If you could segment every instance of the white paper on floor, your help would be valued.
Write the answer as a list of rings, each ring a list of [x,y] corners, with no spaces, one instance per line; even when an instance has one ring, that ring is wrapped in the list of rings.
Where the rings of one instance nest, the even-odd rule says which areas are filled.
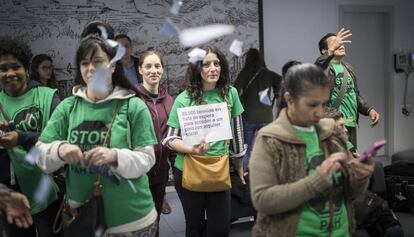
[[[180,31],[179,37],[181,44],[185,47],[192,47],[206,43],[212,40],[220,37],[226,35],[233,33],[235,29],[235,27],[231,25],[219,24],[210,25],[206,26],[190,28],[185,29]]]

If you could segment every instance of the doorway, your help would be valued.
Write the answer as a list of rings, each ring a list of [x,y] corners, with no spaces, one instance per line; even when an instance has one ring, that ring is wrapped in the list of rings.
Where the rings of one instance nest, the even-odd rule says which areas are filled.
[[[388,139],[388,144],[385,149],[381,149],[377,155],[389,155],[393,153],[393,141],[394,137],[393,130],[393,101],[393,86],[390,68],[392,67],[391,54],[391,33],[392,7],[362,6],[339,6],[339,26],[350,29],[353,35],[351,37],[352,43],[346,46],[347,54],[345,61],[350,62],[356,74],[358,86],[361,94],[368,103],[375,108],[380,115],[380,121],[378,125],[373,128],[370,127],[370,120],[369,116],[360,115],[359,120],[359,126],[357,129],[357,143],[359,152],[363,151],[376,141],[382,139]]]

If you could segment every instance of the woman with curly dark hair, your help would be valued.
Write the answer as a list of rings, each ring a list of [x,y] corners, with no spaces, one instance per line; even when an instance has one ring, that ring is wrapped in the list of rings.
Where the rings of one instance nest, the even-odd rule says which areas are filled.
[[[202,60],[189,65],[185,77],[188,86],[176,99],[170,114],[168,122],[169,130],[167,137],[163,143],[178,153],[175,163],[174,176],[176,189],[182,204],[186,221],[186,236],[210,236],[219,237],[228,235],[230,228],[230,188],[224,188],[219,190],[209,191],[195,191],[190,189],[182,184],[183,176],[183,170],[186,171],[185,160],[191,159],[202,156],[207,160],[211,158],[224,157],[229,160],[229,156],[234,158],[235,167],[239,175],[243,182],[242,158],[245,152],[242,129],[241,116],[243,109],[238,96],[236,89],[228,85],[229,71],[228,63],[223,53],[213,46],[207,45],[200,48],[206,51],[206,54]],[[221,103],[226,102],[229,109],[230,121],[232,129],[233,137],[230,144],[225,140],[213,142],[208,142],[201,140],[199,144],[192,146],[188,146],[184,144],[181,138],[180,125],[177,110],[181,108],[200,105]],[[193,170],[187,170],[187,172],[196,172]],[[205,213],[208,218],[205,220]]]
[[[40,54],[33,57],[30,69],[30,75],[31,79],[39,82],[42,84],[51,88],[55,88],[57,87],[55,74],[54,71],[53,61],[51,57],[45,54]]]

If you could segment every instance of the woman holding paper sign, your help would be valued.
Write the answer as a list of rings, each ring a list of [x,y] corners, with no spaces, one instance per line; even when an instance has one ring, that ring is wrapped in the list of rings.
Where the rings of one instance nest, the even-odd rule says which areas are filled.
[[[282,236],[351,236],[355,228],[352,199],[366,189],[371,175],[374,169],[374,163],[371,156],[366,164],[354,159],[347,149],[346,144],[347,139],[341,130],[332,119],[322,119],[325,114],[325,107],[329,99],[329,81],[322,69],[312,63],[293,65],[287,72],[282,87],[282,99],[286,107],[282,108],[277,119],[270,124],[259,130],[251,156],[250,169],[250,174],[252,201],[258,212],[257,220],[253,229],[253,236],[267,237]]]
[[[241,115],[243,111],[236,89],[228,85],[229,73],[228,63],[223,53],[213,46],[208,45],[201,48],[204,53],[195,64],[189,64],[185,78],[187,83],[187,89],[176,98],[168,121],[169,129],[168,136],[164,141],[170,148],[178,153],[175,163],[175,186],[183,207],[186,221],[186,236],[204,236],[213,237],[227,236],[230,229],[230,204],[229,156],[234,158],[235,167],[240,177],[244,183],[243,175],[242,158],[245,152],[243,139]],[[192,106],[222,103],[226,102],[231,125],[233,138],[229,141],[224,140],[209,142],[202,140],[197,145],[191,146],[185,145],[182,140],[177,109]],[[210,169],[212,162],[217,169]],[[205,222],[205,212],[208,218]]]
[[[116,64],[116,59],[122,57],[120,46],[112,47],[106,40],[96,36],[88,36],[82,40],[76,54],[76,60],[77,76],[75,80],[78,85],[73,88],[73,96],[66,99],[57,107],[45,129],[42,133],[37,144],[42,153],[38,162],[38,166],[48,173],[55,171],[64,165],[68,164],[66,184],[67,192],[66,203],[62,217],[64,221],[64,236],[95,236],[96,221],[102,215],[92,215],[96,210],[90,203],[98,198],[102,200],[103,208],[98,207],[98,211],[103,213],[106,229],[106,236],[155,236],[157,225],[157,215],[151,195],[146,174],[155,162],[153,146],[157,141],[154,132],[150,114],[147,107],[143,101],[136,97],[132,87],[125,77],[120,64]],[[98,81],[99,85],[94,84]]]

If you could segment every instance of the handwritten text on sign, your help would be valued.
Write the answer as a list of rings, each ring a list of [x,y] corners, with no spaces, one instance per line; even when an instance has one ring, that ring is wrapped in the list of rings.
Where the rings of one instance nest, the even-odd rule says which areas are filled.
[[[203,139],[207,142],[211,142],[231,139],[232,137],[227,104],[223,102],[223,103],[195,106],[180,108],[177,110],[181,131],[181,133],[184,144],[190,146],[198,144]]]

